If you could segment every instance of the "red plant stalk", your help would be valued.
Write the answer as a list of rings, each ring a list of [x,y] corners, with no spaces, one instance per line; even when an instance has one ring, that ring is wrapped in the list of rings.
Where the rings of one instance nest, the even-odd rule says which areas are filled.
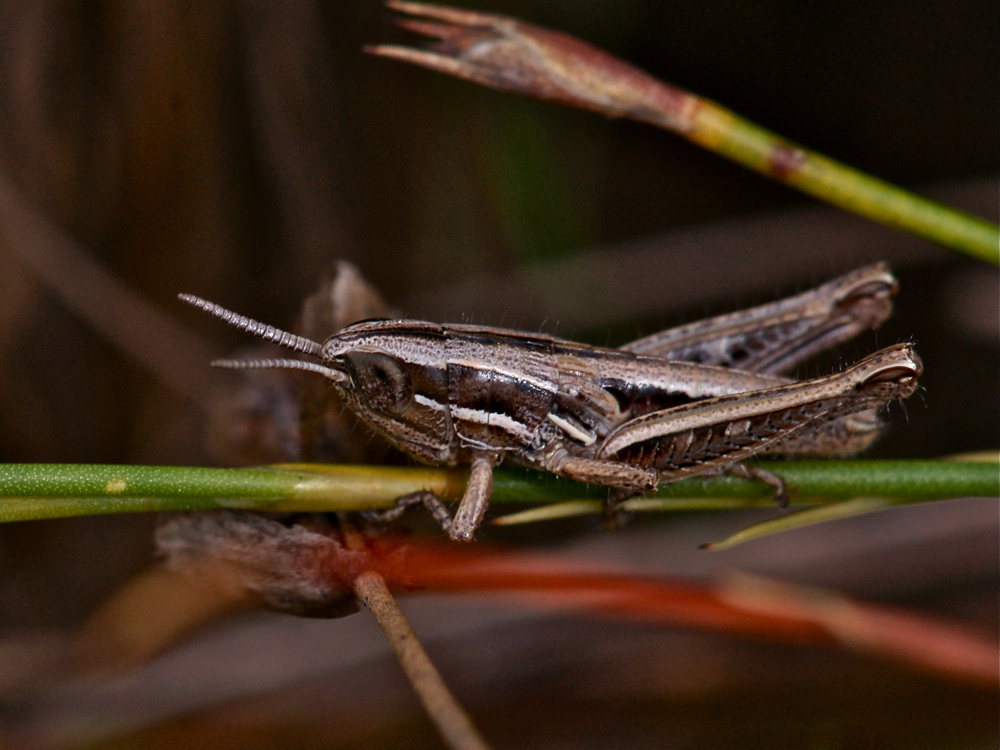
[[[516,596],[548,606],[558,606],[640,621],[806,645],[839,646],[876,655],[957,679],[996,687],[1000,682],[1000,647],[961,626],[894,607],[865,603],[831,592],[740,575],[716,584],[664,577],[653,578],[588,571],[535,556],[501,552],[481,546],[474,550],[457,550],[452,546],[412,543],[389,550],[382,539],[372,549],[371,565],[396,592],[413,591],[455,592],[492,591]]]
[[[1000,682],[1000,649],[997,644],[960,626],[897,608],[860,602],[832,592],[742,576],[715,583],[687,579],[607,573],[527,554],[503,552],[483,544],[469,548],[388,534],[380,530],[361,531],[329,523],[319,517],[305,517],[292,527],[248,512],[223,511],[179,516],[159,528],[156,542],[168,568],[205,578],[214,566],[225,573],[226,589],[241,591],[238,601],[298,615],[329,617],[353,611],[358,578],[369,571],[379,574],[392,592],[496,592],[550,607],[571,608],[635,620],[782,642],[843,647],[867,652],[957,679],[995,686]]]

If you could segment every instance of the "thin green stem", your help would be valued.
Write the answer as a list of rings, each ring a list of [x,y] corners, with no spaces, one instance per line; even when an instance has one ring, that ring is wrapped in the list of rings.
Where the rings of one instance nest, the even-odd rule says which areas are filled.
[[[990,222],[921,197],[791,143],[714,102],[664,82],[580,40],[508,17],[440,6],[390,0],[386,3],[405,18],[399,23],[414,32],[432,37],[436,42],[428,51],[397,45],[382,45],[368,49],[371,53],[422,66],[499,90],[511,91],[620,118],[629,118],[666,129],[761,173],[842,208],[993,263],[1000,264],[1000,229]],[[434,19],[434,24],[410,20],[420,17]]]
[[[390,507],[396,498],[425,488],[450,501],[461,496],[467,472],[455,469],[335,465],[292,465],[251,469],[61,464],[0,464],[0,522],[114,513],[240,508],[274,512],[319,512],[350,511]],[[900,502],[916,502],[955,497],[1000,495],[1000,465],[997,461],[981,462],[937,461],[796,461],[769,463],[770,469],[785,478],[793,502],[834,502],[858,496],[898,497]],[[770,487],[730,476],[707,480],[698,478],[671,483],[660,488],[654,496],[635,502],[654,503],[660,510],[692,510],[758,506],[772,503]],[[606,490],[526,470],[506,470],[495,473],[493,503],[552,503],[570,500],[599,500]]]
[[[700,99],[700,105],[693,119],[693,127],[685,136],[708,149],[841,208],[995,264],[1000,264],[1000,229],[988,221],[917,195],[815,152],[794,144],[742,117],[708,100]]]

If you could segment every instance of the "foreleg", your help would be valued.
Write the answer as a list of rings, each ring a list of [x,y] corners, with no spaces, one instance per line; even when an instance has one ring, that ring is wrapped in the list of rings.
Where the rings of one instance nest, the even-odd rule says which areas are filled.
[[[496,461],[494,457],[479,455],[473,460],[468,484],[458,509],[453,520],[444,504],[430,491],[420,491],[397,498],[395,507],[384,511],[370,511],[363,514],[366,519],[378,522],[389,522],[397,519],[409,508],[415,505],[422,504],[429,510],[435,519],[453,540],[471,541],[482,520],[489,503],[492,489],[492,471]]]
[[[471,541],[475,532],[481,524],[491,496],[493,481],[493,467],[496,462],[494,458],[480,455],[474,458],[467,487],[448,533],[451,539],[461,541]]]
[[[445,506],[432,492],[423,490],[397,498],[394,507],[384,511],[367,511],[361,515],[367,520],[380,523],[390,522],[396,520],[409,508],[422,503],[446,532],[452,528],[452,520]]]

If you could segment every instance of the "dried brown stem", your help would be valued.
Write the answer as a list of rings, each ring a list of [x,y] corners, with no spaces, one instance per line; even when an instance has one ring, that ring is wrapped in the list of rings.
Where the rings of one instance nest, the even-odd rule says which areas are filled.
[[[630,117],[684,133],[692,130],[694,110],[701,104],[697,97],[656,79],[622,60],[566,34],[537,26],[512,18],[426,4],[389,0],[386,6],[399,13],[436,19],[432,22],[402,17],[395,22],[404,29],[439,40],[428,51],[395,45],[380,45],[367,49],[371,53],[423,66],[496,89],[529,94],[537,98],[591,110],[614,117]]]
[[[0,170],[0,239],[31,272],[97,333],[155,373],[164,384],[177,394],[210,409],[211,380],[200,363],[213,356],[213,350],[194,334],[184,328],[137,293],[102,265],[66,231],[52,221],[26,198],[6,173]]]
[[[381,575],[372,571],[365,571],[354,580],[355,592],[373,614],[389,641],[402,667],[425,709],[448,745],[456,750],[488,750],[488,746],[472,722],[471,718],[450,691],[420,643]]]

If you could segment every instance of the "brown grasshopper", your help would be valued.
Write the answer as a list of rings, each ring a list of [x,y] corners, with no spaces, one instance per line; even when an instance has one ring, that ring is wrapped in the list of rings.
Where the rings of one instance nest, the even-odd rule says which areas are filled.
[[[810,291],[777,302],[667,330],[616,349],[593,347],[549,336],[488,327],[403,320],[369,320],[349,325],[322,344],[260,323],[188,294],[179,298],[255,336],[320,359],[320,363],[296,359],[218,360],[212,366],[234,369],[285,368],[315,372],[327,378],[343,401],[367,424],[413,458],[432,465],[471,464],[470,479],[454,520],[429,491],[406,496],[382,518],[394,517],[409,505],[424,502],[454,540],[471,540],[484,515],[492,490],[492,471],[504,458],[565,477],[611,488],[613,501],[654,489],[660,483],[700,474],[726,472],[770,481],[784,505],[784,486],[774,474],[738,463],[757,453],[846,455],[863,449],[877,437],[884,424],[875,411],[885,403],[912,395],[923,366],[909,343],[883,349],[837,374],[797,382],[782,376],[816,353],[878,325],[889,315],[897,283],[884,264],[876,264],[847,274]]]

